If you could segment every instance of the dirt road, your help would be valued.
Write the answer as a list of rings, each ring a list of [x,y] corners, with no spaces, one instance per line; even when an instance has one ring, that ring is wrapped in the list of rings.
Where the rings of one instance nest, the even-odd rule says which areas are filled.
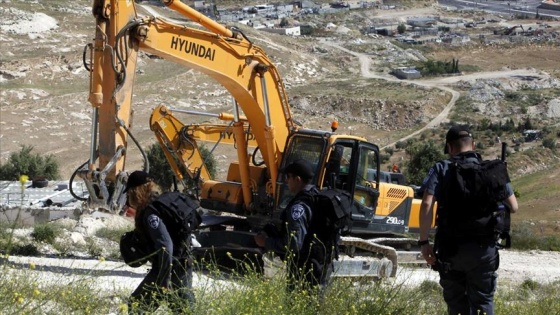
[[[4,262],[16,267],[9,272],[29,272],[29,277],[46,284],[53,283],[68,283],[82,279],[87,279],[100,289],[117,292],[121,290],[133,290],[140,282],[148,271],[148,267],[131,268],[120,262],[85,259],[67,259],[32,257],[24,257],[11,256]],[[547,283],[560,280],[560,252],[532,251],[527,252],[501,251],[501,263],[498,272],[500,285],[516,285],[526,280],[530,280],[542,283]],[[403,283],[411,286],[418,285],[426,280],[439,281],[438,273],[426,268],[411,268],[401,267],[393,281],[399,284]],[[225,286],[235,285],[233,281],[212,279],[200,272],[196,272],[194,276],[194,287]]]
[[[377,73],[370,71],[371,67],[372,57],[366,54],[355,52],[347,49],[336,43],[324,40],[320,40],[322,45],[338,49],[346,53],[357,57],[360,64],[361,74],[363,78],[368,78],[385,80],[391,82],[403,82],[429,88],[436,88],[451,94],[451,99],[440,113],[424,126],[412,133],[393,142],[388,144],[382,148],[388,147],[392,147],[398,142],[403,141],[416,136],[428,129],[436,127],[447,120],[448,115],[460,96],[459,92],[447,86],[462,81],[473,81],[481,79],[494,79],[521,76],[522,77],[529,77],[548,78],[549,75],[538,71],[534,69],[524,69],[484,72],[462,75],[435,78],[412,80],[402,80],[385,73]]]

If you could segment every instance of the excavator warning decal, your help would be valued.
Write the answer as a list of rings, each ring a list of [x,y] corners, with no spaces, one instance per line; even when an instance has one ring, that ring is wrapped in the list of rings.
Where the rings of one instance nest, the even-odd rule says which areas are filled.
[[[215,53],[215,49],[205,47],[204,45],[193,43],[183,39],[177,38],[173,35],[171,42],[171,48],[176,50],[183,51],[188,54],[189,54],[210,60],[210,61],[214,61]]]

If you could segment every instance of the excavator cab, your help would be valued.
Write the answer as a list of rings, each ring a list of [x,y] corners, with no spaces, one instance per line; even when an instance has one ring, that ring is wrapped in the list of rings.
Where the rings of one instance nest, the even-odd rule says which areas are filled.
[[[341,163],[344,151],[344,147],[340,145],[334,145],[331,154],[327,162],[326,166],[326,170],[325,179],[322,187],[337,188],[342,188],[343,184],[340,174]]]
[[[282,166],[287,165],[297,159],[307,159],[314,167],[314,177],[312,183],[320,189],[334,188],[344,190],[354,196],[353,210],[353,220],[371,220],[376,210],[379,193],[378,188],[380,183],[367,180],[367,170],[372,168],[379,169],[379,152],[378,147],[358,137],[336,135],[319,131],[300,129],[291,136],[287,143]],[[277,185],[277,213],[281,212],[287,205],[292,196],[284,183],[284,174],[279,175]]]
[[[353,224],[352,233],[356,235],[381,236],[401,235],[408,232],[408,226],[411,204],[414,198],[412,188],[387,182],[381,183],[379,176],[371,176],[372,173],[381,174],[379,152],[378,147],[358,137],[339,135],[306,129],[299,129],[290,136],[285,149],[281,166],[285,166],[297,159],[307,159],[314,167],[315,175],[312,183],[320,189],[334,188],[348,191],[354,198],[352,213]],[[284,175],[280,174],[277,181],[276,206],[275,213],[277,217],[287,205],[292,196],[284,183]]]
[[[314,177],[311,181],[311,183],[316,185],[320,177],[322,176],[321,172],[323,160],[323,156],[328,144],[326,139],[313,133],[301,131],[297,131],[294,136],[289,137],[287,144],[281,167],[288,165],[294,161],[300,159],[304,159],[310,162],[314,170]],[[278,218],[282,211],[287,206],[289,202],[294,196],[289,190],[286,184],[285,179],[286,174],[279,174],[276,187],[276,204],[277,206],[274,212],[274,217]]]

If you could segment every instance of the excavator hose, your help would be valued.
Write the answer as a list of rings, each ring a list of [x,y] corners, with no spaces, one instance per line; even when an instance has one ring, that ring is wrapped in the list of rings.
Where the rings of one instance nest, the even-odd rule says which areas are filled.
[[[131,138],[138,148],[142,155],[144,160],[144,171],[149,172],[149,161],[147,155],[140,145],[136,138],[133,135],[130,131],[124,124],[121,120],[117,120],[119,123],[125,130],[130,138]],[[76,199],[82,201],[86,201],[89,199],[87,198],[81,197],[75,194],[73,190],[73,182],[79,170],[83,168],[85,166],[90,162],[88,159],[87,161],[78,167],[73,173],[70,178],[69,183],[69,190],[72,196]]]
[[[187,126],[183,126],[180,131],[181,139],[181,140],[185,142],[190,146],[192,147],[190,156],[186,159],[189,160],[193,157],[193,156],[195,152],[194,147],[195,149],[195,145],[191,139],[191,138],[187,133],[188,129]]]
[[[93,45],[90,43],[84,46],[83,55],[83,64],[85,69],[89,72],[91,72],[91,68],[90,67],[86,61],[86,55],[88,48],[91,50],[93,49]]]
[[[86,201],[89,199],[87,198],[81,197],[75,194],[73,190],[73,182],[75,177],[80,169],[81,169],[89,163],[89,160],[86,161],[86,162],[81,165],[75,170],[70,178],[69,183],[69,190],[72,196],[76,199],[82,201]]]
[[[257,146],[253,152],[253,153],[251,157],[253,165],[258,166],[260,166],[264,164],[266,162],[263,160],[257,163],[255,159],[255,157],[257,153],[257,152],[261,149]]]
[[[234,33],[238,33],[241,34],[244,39],[252,45],[253,44],[251,40],[242,32],[242,30],[236,27],[231,27],[231,29]]]
[[[147,155],[135,137],[120,119],[117,119],[117,122],[124,128],[128,135],[133,141],[136,145],[140,152],[143,158],[144,162],[144,168],[143,170],[148,173],[150,169],[149,162]]]
[[[123,55],[120,48],[121,46],[125,47],[125,56],[128,56],[128,46],[125,42],[122,46],[120,43],[125,36],[128,31],[133,28],[140,25],[140,22],[133,20],[123,27],[116,36],[115,43],[116,41],[116,46],[114,50],[114,53],[118,61],[121,66],[121,70],[119,71],[114,63],[115,58],[111,58],[113,69],[117,76],[119,84],[120,86],[126,79],[126,64],[127,62],[123,59]]]

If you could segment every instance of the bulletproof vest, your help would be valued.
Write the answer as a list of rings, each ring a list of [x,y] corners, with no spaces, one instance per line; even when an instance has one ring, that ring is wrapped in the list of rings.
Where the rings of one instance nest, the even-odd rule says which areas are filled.
[[[491,236],[501,232],[497,229],[503,229],[503,222],[500,218],[500,202],[506,199],[508,195],[506,186],[509,181],[506,165],[502,160],[491,160],[483,161],[479,155],[473,152],[467,152],[453,157],[449,162],[438,200],[438,209],[437,218],[438,232],[453,237],[464,237]]]

